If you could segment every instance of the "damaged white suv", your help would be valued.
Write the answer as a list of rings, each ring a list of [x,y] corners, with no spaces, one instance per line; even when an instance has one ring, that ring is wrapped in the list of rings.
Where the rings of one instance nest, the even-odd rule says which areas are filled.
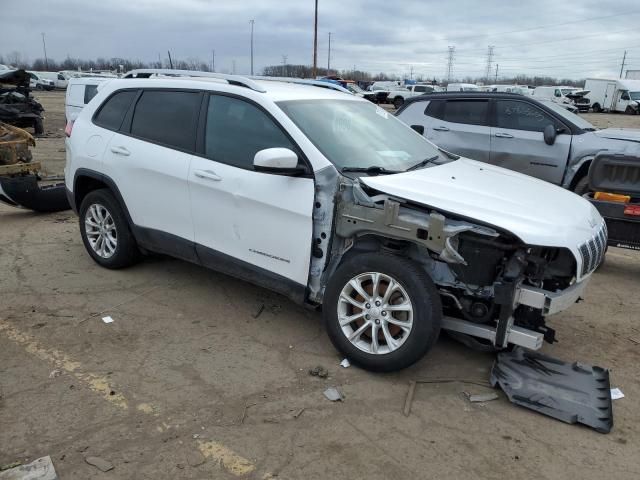
[[[66,179],[69,200],[79,214],[81,235],[88,252],[97,263],[110,269],[131,265],[145,251],[160,252],[210,267],[284,294],[301,303],[322,309],[328,333],[335,347],[355,363],[370,370],[392,371],[418,361],[434,344],[442,327],[469,344],[499,349],[514,344],[537,350],[545,338],[553,342],[553,330],[545,326],[545,317],[575,304],[602,258],[608,238],[603,220],[588,200],[538,179],[443,152],[381,108],[355,96],[314,86],[263,79],[189,72],[133,71],[127,77],[103,83],[97,95],[68,128]]]

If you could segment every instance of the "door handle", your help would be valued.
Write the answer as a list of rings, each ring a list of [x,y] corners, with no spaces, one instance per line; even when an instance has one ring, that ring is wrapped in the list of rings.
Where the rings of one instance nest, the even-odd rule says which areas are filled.
[[[111,152],[115,154],[125,156],[129,156],[130,154],[129,150],[126,148],[122,146],[113,146],[115,147],[111,147]]]
[[[195,170],[194,173],[195,176],[202,179],[210,180],[215,181],[219,181],[223,179],[214,172],[210,170]]]
[[[433,130],[436,131],[445,131],[443,132],[449,131],[449,128],[445,126],[439,126],[437,127],[433,127]]]
[[[499,132],[495,134],[495,137],[502,138],[514,138],[513,135],[506,133]]]

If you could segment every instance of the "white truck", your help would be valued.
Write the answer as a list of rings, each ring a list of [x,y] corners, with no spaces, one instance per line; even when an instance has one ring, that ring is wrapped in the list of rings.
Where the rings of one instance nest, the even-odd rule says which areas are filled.
[[[374,82],[370,88],[373,91],[383,91],[388,92],[387,103],[392,103],[395,108],[400,108],[407,99],[427,93],[432,93],[436,91],[442,91],[441,87],[425,84],[416,84],[403,86],[398,83],[400,82]]]
[[[599,79],[591,78],[586,80],[585,85],[585,90],[589,90],[588,98],[590,102],[590,105],[594,112],[624,112],[628,114],[638,114],[640,101],[640,80],[614,79]]]

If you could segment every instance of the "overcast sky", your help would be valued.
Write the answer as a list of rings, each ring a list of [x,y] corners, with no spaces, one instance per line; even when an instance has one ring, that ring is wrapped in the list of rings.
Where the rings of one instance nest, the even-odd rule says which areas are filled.
[[[565,3],[552,0],[519,1],[499,0],[441,0],[434,2],[423,0],[319,0],[319,66],[326,66],[328,32],[332,32],[332,68],[385,72],[408,76],[412,66],[414,74],[440,78],[447,72],[447,46],[455,46],[453,77],[483,76],[486,70],[488,45],[495,45],[491,70],[494,75],[497,62],[499,76],[522,73],[574,78],[590,76],[618,76],[625,48],[629,69],[640,69],[640,2],[636,0],[573,0]],[[289,63],[311,64],[313,41],[313,0],[100,0],[31,0],[11,2],[2,9],[2,27],[0,31],[0,55],[16,51],[32,60],[43,56],[41,32],[45,32],[48,56],[62,61],[67,55],[78,58],[117,57],[154,61],[169,49],[176,59],[199,58],[210,63],[212,48],[216,53],[216,71],[231,71],[234,60],[237,73],[248,73],[250,66],[250,19],[255,19],[255,69],[258,74],[264,66],[282,63],[285,54]]]

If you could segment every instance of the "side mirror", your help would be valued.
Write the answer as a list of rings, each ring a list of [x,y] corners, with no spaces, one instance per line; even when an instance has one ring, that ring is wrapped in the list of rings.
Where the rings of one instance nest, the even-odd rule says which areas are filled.
[[[256,171],[280,174],[299,174],[304,172],[304,168],[298,168],[298,154],[287,148],[267,148],[259,151],[255,154],[253,164]]]
[[[411,125],[411,128],[415,131],[421,135],[425,134],[424,133],[424,126],[420,125]]]
[[[549,124],[544,128],[543,135],[544,140],[547,145],[552,145],[554,144],[556,139],[557,133],[555,126],[553,124]]]

